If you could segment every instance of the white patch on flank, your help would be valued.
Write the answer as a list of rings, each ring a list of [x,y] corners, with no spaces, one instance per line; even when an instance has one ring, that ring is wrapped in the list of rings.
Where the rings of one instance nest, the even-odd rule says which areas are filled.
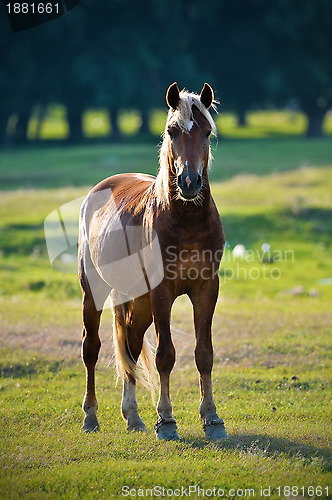
[[[187,128],[189,132],[192,128],[194,123],[191,119],[188,123]]]

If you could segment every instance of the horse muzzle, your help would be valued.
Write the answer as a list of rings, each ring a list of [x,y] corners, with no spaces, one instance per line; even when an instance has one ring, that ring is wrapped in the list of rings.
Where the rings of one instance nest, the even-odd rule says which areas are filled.
[[[178,187],[181,197],[187,200],[191,200],[195,198],[198,194],[202,186],[202,176],[200,173],[194,174],[190,174],[187,172],[183,172],[182,174],[178,175],[177,179],[177,183]]]

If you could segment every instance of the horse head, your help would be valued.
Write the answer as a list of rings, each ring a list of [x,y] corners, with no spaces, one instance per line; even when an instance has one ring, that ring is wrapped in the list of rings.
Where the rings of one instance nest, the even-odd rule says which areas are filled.
[[[166,99],[169,109],[168,118],[165,131],[168,141],[168,152],[169,162],[172,173],[176,178],[176,185],[179,197],[185,200],[195,200],[201,189],[203,181],[203,174],[206,172],[209,160],[210,148],[210,137],[211,133],[215,133],[215,126],[208,110],[213,103],[214,96],[213,91],[209,84],[205,83],[200,95],[192,94],[183,91],[179,92],[177,83],[173,83],[167,90]]]

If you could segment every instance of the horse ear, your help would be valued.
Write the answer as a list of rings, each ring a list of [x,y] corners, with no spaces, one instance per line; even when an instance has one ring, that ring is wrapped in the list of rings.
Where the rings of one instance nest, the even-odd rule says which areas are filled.
[[[166,95],[166,99],[168,106],[174,110],[177,108],[180,99],[178,85],[177,87],[177,82],[175,82],[171,85],[170,85],[167,91]]]
[[[212,87],[207,83],[205,83],[200,95],[200,99],[203,105],[208,109],[211,105],[214,99],[214,93]]]

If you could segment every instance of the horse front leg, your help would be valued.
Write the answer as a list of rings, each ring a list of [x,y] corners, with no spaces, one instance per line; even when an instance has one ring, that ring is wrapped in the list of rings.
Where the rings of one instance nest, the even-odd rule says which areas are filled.
[[[170,321],[170,314],[172,301],[167,299],[168,294],[167,291],[160,291],[160,286],[158,292],[154,291],[152,298],[152,304],[153,316],[157,339],[156,362],[156,367],[159,375],[160,389],[159,399],[157,405],[158,420],[155,426],[156,437],[160,440],[178,440],[179,436],[177,432],[176,420],[173,418],[172,411],[169,388],[170,382],[170,375],[175,362],[175,349],[171,338]]]
[[[193,304],[194,310],[194,318],[196,342],[195,355],[196,366],[199,372],[201,397],[200,408],[200,413],[206,438],[211,439],[218,439],[227,437],[226,431],[224,425],[224,421],[218,416],[213,397],[211,375],[213,364],[213,350],[211,334],[211,329],[212,319],[218,295],[219,279],[204,281],[203,286],[198,288],[198,292],[191,294],[190,298]]]

